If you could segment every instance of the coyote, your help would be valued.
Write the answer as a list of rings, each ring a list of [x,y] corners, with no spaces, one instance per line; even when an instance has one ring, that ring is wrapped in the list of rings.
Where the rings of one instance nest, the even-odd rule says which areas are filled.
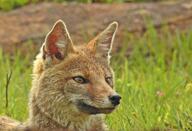
[[[114,77],[113,72],[110,66],[110,54],[114,37],[118,26],[117,22],[111,23],[106,29],[85,45],[74,45],[69,34],[65,24],[62,20],[58,20],[55,24],[52,29],[47,35],[38,55],[37,56],[34,62],[32,87],[29,99],[29,118],[26,123],[21,123],[6,117],[0,117],[0,130],[50,130],[79,131],[104,131],[108,129],[104,122],[105,114],[111,113],[119,105],[121,97],[115,92],[114,85]]]

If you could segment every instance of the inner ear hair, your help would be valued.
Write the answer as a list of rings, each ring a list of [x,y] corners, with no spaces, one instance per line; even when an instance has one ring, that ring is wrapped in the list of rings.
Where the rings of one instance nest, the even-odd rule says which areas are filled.
[[[58,20],[54,25],[51,30],[47,35],[45,39],[45,41],[42,48],[43,55],[43,59],[46,59],[48,57],[54,60],[54,58],[58,60],[63,60],[66,55],[71,52],[73,52],[73,44],[69,34],[67,28],[65,24],[62,20]]]

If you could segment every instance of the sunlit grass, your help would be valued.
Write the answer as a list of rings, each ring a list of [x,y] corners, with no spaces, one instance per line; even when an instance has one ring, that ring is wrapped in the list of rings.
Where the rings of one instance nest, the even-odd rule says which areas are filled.
[[[21,55],[17,54],[16,55],[11,57],[7,55],[2,53],[2,51],[0,51],[0,114],[4,114],[9,115],[14,118],[21,120],[23,120],[27,118],[28,113],[27,109],[28,95],[31,84],[31,73],[32,63],[29,59],[29,57],[21,57]],[[8,91],[9,97],[8,109],[5,108],[6,103],[5,102],[5,93],[6,77],[12,70],[12,75],[9,87],[9,93]]]
[[[132,47],[132,52],[128,59],[124,57],[118,55],[113,59],[113,63],[117,78],[116,81],[116,85],[117,89],[123,97],[122,102],[118,110],[109,117],[108,118],[108,122],[112,129],[116,131],[125,130],[140,130],[148,130],[156,128],[165,129],[173,129],[192,130],[192,63],[191,65],[192,58],[192,31],[185,34],[179,33],[172,35],[168,32],[165,32],[164,35],[158,35],[154,29],[150,29],[142,38],[136,39],[135,37],[124,42],[131,45],[129,46]]]
[[[122,102],[118,109],[113,113],[107,117],[107,124],[115,131],[135,131],[150,130],[155,128],[168,129],[192,130],[192,87],[192,31],[185,33],[178,32],[173,35],[168,31],[165,31],[160,35],[152,28],[141,37],[134,37],[130,34],[126,33],[125,37],[124,46],[119,53],[114,54],[112,60],[112,65],[115,71],[116,77],[116,88],[122,97]],[[22,121],[26,120],[28,113],[27,107],[28,95],[31,84],[31,80],[32,60],[26,56],[16,55],[11,57],[6,55],[1,52],[0,55],[0,114],[6,114],[14,118]],[[5,107],[5,90],[6,76],[11,69],[13,73],[9,89],[9,106],[7,111]],[[128,57],[124,57],[127,51],[128,47],[130,52]]]

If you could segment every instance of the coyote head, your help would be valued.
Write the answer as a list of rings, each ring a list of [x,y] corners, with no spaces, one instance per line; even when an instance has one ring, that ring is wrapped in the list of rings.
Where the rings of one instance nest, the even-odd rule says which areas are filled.
[[[42,62],[36,61],[34,67],[34,74],[38,74],[38,79],[34,80],[36,88],[35,95],[35,100],[36,105],[40,108],[40,110],[52,116],[53,117],[64,113],[73,112],[88,115],[92,114],[111,113],[117,106],[120,102],[121,97],[115,92],[114,85],[114,77],[112,69],[110,67],[110,54],[114,37],[119,23],[115,22],[111,23],[107,28],[88,43],[89,44],[83,45],[75,46],[72,41],[68,32],[66,26],[63,21],[59,20],[55,24],[52,29],[47,35],[44,43],[41,49],[41,53],[39,54],[37,60],[38,58]]]

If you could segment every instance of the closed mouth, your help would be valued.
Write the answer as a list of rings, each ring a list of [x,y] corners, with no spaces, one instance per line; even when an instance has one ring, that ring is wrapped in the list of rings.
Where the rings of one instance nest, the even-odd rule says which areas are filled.
[[[78,102],[77,106],[79,110],[85,113],[90,114],[108,114],[112,112],[115,108],[116,107],[108,108],[100,108],[89,105],[83,102]]]

